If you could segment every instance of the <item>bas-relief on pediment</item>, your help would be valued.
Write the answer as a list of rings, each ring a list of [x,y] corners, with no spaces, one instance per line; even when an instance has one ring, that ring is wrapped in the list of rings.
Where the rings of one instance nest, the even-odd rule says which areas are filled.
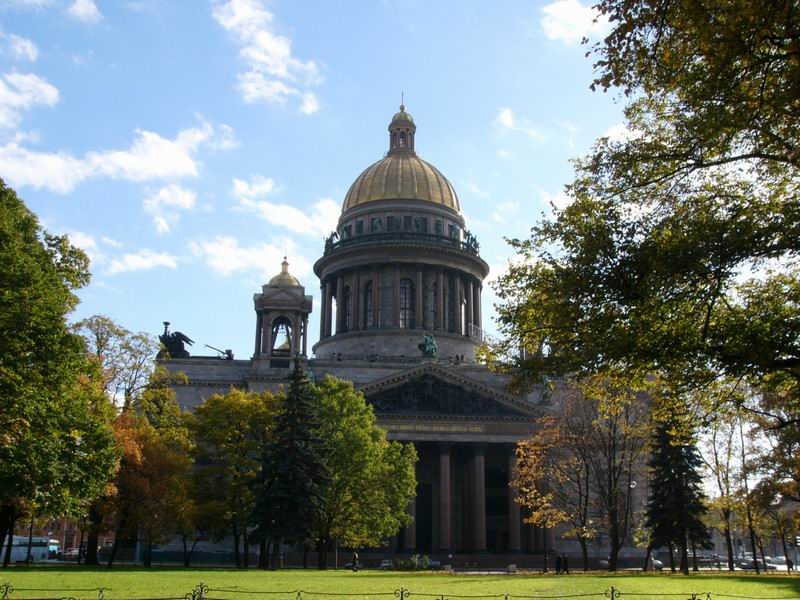
[[[429,374],[423,374],[397,386],[369,393],[366,398],[378,415],[430,415],[477,416],[528,417],[526,413],[506,405],[497,400],[462,386],[451,383]]]

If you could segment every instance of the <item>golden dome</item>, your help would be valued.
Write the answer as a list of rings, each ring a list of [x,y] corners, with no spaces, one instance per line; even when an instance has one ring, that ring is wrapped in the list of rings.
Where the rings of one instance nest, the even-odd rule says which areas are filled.
[[[268,285],[273,286],[283,285],[284,286],[301,286],[300,281],[288,272],[288,262],[285,256],[282,264],[282,268],[281,272],[270,279]]]
[[[391,199],[421,200],[436,203],[460,213],[460,207],[456,193],[450,183],[442,173],[432,165],[411,153],[399,154],[391,154],[368,167],[359,175],[351,186],[344,201],[343,211],[359,206],[368,202]]]
[[[394,115],[389,126],[390,140],[389,151],[386,157],[370,166],[359,175],[349,189],[343,204],[343,211],[374,201],[399,199],[406,200],[420,200],[438,204],[460,213],[460,207],[457,196],[451,184],[441,172],[432,165],[417,156],[415,150],[415,138],[416,126],[412,116],[405,111],[405,107],[401,104],[400,111]]]

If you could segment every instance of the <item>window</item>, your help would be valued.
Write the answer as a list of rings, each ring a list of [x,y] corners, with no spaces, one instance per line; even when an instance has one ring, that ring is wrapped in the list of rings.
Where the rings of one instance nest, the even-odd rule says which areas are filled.
[[[416,217],[414,220],[416,232],[421,233],[427,233],[428,228],[427,225],[427,218],[423,217]]]
[[[413,220],[411,216],[404,216],[403,219],[403,230],[408,232],[412,231],[413,224]]]
[[[363,220],[358,220],[357,219],[355,228],[356,234],[357,235],[362,235],[364,232],[364,224]]]
[[[371,221],[371,225],[370,232],[373,233],[377,233],[381,232],[382,226],[382,220],[379,218],[372,218]]]
[[[353,225],[349,224],[343,228],[342,237],[344,239],[352,237],[352,226]]]
[[[365,330],[373,327],[373,282],[369,280],[364,287],[363,295],[364,293],[363,303],[364,320]]]
[[[386,221],[386,228],[387,232],[395,232],[400,230],[400,223],[398,218],[393,216],[387,216]]]
[[[413,328],[414,310],[413,299],[414,287],[412,281],[409,279],[401,279],[400,284],[400,299],[399,312],[400,322],[399,324],[400,328]]]
[[[443,232],[443,225],[442,221],[437,219],[435,223],[435,234],[441,236]]]
[[[401,148],[405,148],[407,144],[406,143],[406,132],[402,131],[400,132],[399,141],[399,147]]]

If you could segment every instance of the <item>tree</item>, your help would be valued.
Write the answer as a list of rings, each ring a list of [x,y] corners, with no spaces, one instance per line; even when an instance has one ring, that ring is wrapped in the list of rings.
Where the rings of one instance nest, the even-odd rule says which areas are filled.
[[[559,395],[561,402],[558,412],[544,422],[545,427],[530,439],[518,445],[517,455],[520,502],[532,510],[527,522],[543,527],[552,527],[559,523],[569,522],[583,549],[588,537],[595,534],[595,529],[605,528],[610,542],[609,570],[616,570],[618,553],[629,536],[634,515],[634,493],[637,473],[641,473],[647,428],[648,408],[645,383],[632,381],[619,373],[570,381],[563,393]],[[599,519],[596,525],[589,518],[594,515]],[[556,438],[561,443],[560,447],[555,445]],[[588,559],[584,552],[584,565]]]
[[[674,412],[670,406],[670,413],[664,416],[657,422],[651,443],[651,451],[648,463],[649,468],[650,494],[646,510],[647,516],[646,525],[651,531],[651,545],[657,547],[676,543],[680,551],[680,569],[686,575],[689,571],[688,557],[689,543],[693,551],[697,547],[708,547],[710,540],[703,518],[707,511],[700,470],[702,463],[693,438],[688,434],[684,421],[692,421],[688,411]]]
[[[800,289],[792,258],[798,250],[800,162],[797,116],[800,112],[800,65],[797,47],[800,17],[793,0],[759,3],[738,1],[691,2],[683,0],[601,0],[597,8],[612,22],[612,32],[595,49],[598,87],[621,88],[631,99],[625,111],[628,134],[621,138],[601,138],[588,156],[576,162],[576,177],[567,190],[574,202],[534,227],[531,239],[511,242],[522,257],[497,284],[503,304],[500,311],[501,329],[508,339],[495,352],[522,367],[523,379],[572,372],[593,373],[608,368],[623,368],[643,373],[667,373],[688,388],[702,387],[722,375],[745,378],[756,388],[769,377],[782,376],[793,399],[800,395],[800,351],[796,343]],[[776,427],[799,423],[800,411],[782,417],[772,414]],[[520,346],[527,354],[512,354]]]
[[[255,491],[262,466],[261,461],[265,444],[274,428],[278,404],[277,398],[269,392],[259,394],[232,389],[228,394],[211,396],[196,409],[189,420],[194,439],[196,467],[194,477],[194,493],[198,504],[197,510],[215,537],[222,538],[229,534],[233,537],[236,567],[242,566],[240,549],[243,537],[247,548],[247,529],[255,504]]]
[[[558,415],[545,417],[538,420],[536,434],[530,438],[519,443],[517,447],[517,471],[514,485],[519,491],[518,501],[532,512],[527,521],[537,526],[548,528],[566,522],[570,527],[563,536],[576,538],[581,548],[584,570],[588,570],[588,542],[596,536],[596,524],[591,514],[593,486],[587,445],[583,443],[586,432],[583,426],[587,424],[579,416],[583,399],[575,391],[564,395],[558,409]]]
[[[144,543],[143,563],[149,567],[152,559],[152,546],[171,537],[187,524],[180,520],[186,516],[186,507],[191,504],[191,490],[190,481],[193,464],[190,458],[192,446],[188,429],[175,399],[175,394],[168,384],[176,378],[162,369],[156,369],[135,404],[119,415],[115,422],[115,431],[122,458],[111,492],[103,503],[106,510],[105,518],[113,521],[115,532],[115,539],[107,565],[112,566],[121,541],[134,539]]]
[[[290,377],[288,389],[276,420],[273,439],[264,455],[262,465],[263,477],[256,490],[256,502],[253,518],[257,524],[255,536],[272,540],[277,548],[284,541],[301,543],[314,537],[314,526],[322,517],[326,489],[330,482],[330,472],[325,459],[328,451],[321,434],[321,423],[314,389],[301,368],[299,359],[295,358],[294,368]]]
[[[103,315],[94,315],[75,324],[73,330],[84,338],[89,353],[100,365],[103,371],[104,391],[115,402],[121,398],[121,407],[123,411],[127,410],[137,394],[142,390],[149,380],[153,369],[154,359],[158,350],[158,342],[148,333],[133,333]]]
[[[23,512],[34,506],[40,511],[55,515],[78,514],[87,502],[100,494],[114,467],[117,459],[110,424],[110,409],[99,388],[99,375],[87,359],[80,338],[68,330],[65,319],[79,301],[73,292],[88,282],[88,258],[65,238],[47,234],[13,191],[0,180],[0,465],[0,548],[13,531],[14,523]]]
[[[363,395],[353,389],[353,384],[327,376],[315,389],[319,409],[318,414],[321,424],[320,433],[327,449],[325,460],[330,476],[329,484],[323,489],[323,501],[315,529],[320,568],[326,568],[328,544],[334,540],[348,547],[376,546],[411,521],[405,510],[416,489],[415,467],[416,453],[413,446],[387,441],[385,432],[377,427],[372,409],[365,401]]]

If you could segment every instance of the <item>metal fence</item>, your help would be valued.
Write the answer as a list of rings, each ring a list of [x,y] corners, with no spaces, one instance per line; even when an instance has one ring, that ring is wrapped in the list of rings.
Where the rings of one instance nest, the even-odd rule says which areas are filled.
[[[398,600],[409,600],[413,598],[436,600],[478,599],[497,600],[555,600],[578,599],[619,600],[623,598],[668,598],[676,600],[800,600],[800,596],[758,596],[726,594],[711,591],[701,592],[666,593],[627,593],[614,586],[597,593],[542,595],[499,594],[475,594],[429,593],[415,592],[402,586],[392,591],[347,593],[339,592],[322,592],[298,589],[285,591],[212,588],[201,582],[184,596],[153,598],[138,597],[118,600],[236,600],[237,597],[262,595],[274,600],[305,600],[339,598],[394,598]],[[106,600],[106,593],[113,590],[109,588],[15,588],[9,583],[5,583],[0,586],[0,600],[23,600],[23,596],[13,594],[24,594],[24,600]],[[42,595],[27,596],[31,593]]]

